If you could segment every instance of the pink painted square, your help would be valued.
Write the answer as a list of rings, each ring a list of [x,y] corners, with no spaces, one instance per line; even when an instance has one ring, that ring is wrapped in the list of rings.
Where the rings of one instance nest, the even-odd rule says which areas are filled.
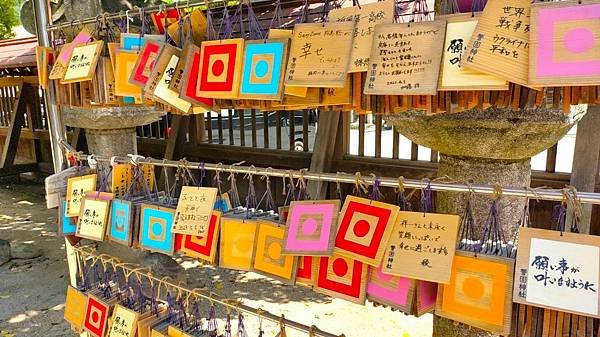
[[[369,279],[367,285],[367,298],[371,301],[383,304],[408,313],[411,311],[414,294],[414,281],[408,278],[388,275],[383,273],[381,267],[376,268],[370,265]]]
[[[327,256],[332,254],[337,225],[337,220],[340,204],[338,200],[328,200],[324,201],[298,201],[292,202],[289,208],[289,214],[287,218],[287,229],[284,244],[283,252],[287,254],[299,254],[309,256]]]
[[[600,19],[600,4],[575,4],[571,6],[548,8],[540,8],[537,17],[537,37],[538,41],[537,52],[537,60],[536,76],[541,77],[560,77],[600,75],[600,41],[595,22]]]
[[[422,311],[429,311],[433,309],[436,305],[438,284],[433,282],[425,281],[418,281],[417,285],[418,287],[418,299],[421,312]]]

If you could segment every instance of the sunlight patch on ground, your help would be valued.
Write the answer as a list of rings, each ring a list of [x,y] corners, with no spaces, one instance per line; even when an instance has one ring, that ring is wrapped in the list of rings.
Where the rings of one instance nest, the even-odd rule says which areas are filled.
[[[23,322],[28,319],[37,316],[39,313],[40,312],[31,310],[26,312],[25,313],[19,314],[11,318],[11,319],[7,322],[12,324],[19,323]]]
[[[35,204],[31,202],[26,200],[24,200],[14,203],[16,205],[24,205],[31,206]]]
[[[187,270],[188,269],[194,268],[199,266],[201,264],[197,261],[182,261],[180,265],[185,269]]]
[[[63,303],[59,304],[51,308],[50,309],[50,310],[55,311],[60,311],[64,309],[65,305],[66,304]]]

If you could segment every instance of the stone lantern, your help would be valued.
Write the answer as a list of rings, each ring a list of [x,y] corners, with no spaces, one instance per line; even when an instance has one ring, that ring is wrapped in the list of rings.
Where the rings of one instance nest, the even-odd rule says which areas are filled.
[[[400,133],[416,143],[440,152],[440,160],[437,175],[465,183],[471,181],[475,184],[499,185],[505,187],[529,187],[531,178],[530,158],[555,144],[584,115],[585,110],[566,116],[561,109],[538,108],[514,110],[510,107],[491,107],[486,109],[475,108],[461,112],[427,115],[421,111],[412,110],[408,112],[385,117]],[[527,198],[505,196],[500,199],[498,204],[499,218],[505,239],[513,238]],[[454,324],[449,320],[435,316],[433,337],[495,336],[489,332]],[[466,193],[439,192],[436,199],[438,213],[461,214],[464,209],[466,198]],[[476,237],[481,237],[482,226],[490,210],[490,196],[474,195],[472,201],[473,214],[476,225],[474,229]]]

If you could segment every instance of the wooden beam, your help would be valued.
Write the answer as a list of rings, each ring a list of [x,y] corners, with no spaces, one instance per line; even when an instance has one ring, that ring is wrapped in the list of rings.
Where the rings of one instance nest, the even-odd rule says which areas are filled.
[[[176,160],[180,159],[183,154],[183,149],[187,127],[189,123],[190,116],[172,115],[171,132],[168,139],[163,158],[170,160]],[[164,171],[160,173],[160,178],[159,185],[163,186],[165,181]],[[173,174],[173,169],[167,170],[169,177],[169,181],[172,181],[171,177]]]
[[[600,145],[600,132],[597,131],[600,127],[600,105],[590,105],[586,114],[577,124],[577,130],[572,170],[570,184],[575,187],[577,191],[594,192],[595,187],[599,171]],[[583,204],[582,207],[582,217],[580,225],[580,233],[590,234],[590,228],[592,209],[592,205]],[[568,210],[567,224],[571,223],[572,210]]]
[[[27,102],[32,100],[32,87],[29,85],[25,85],[20,88],[20,96],[15,100],[10,122],[8,133],[5,140],[4,146],[0,160],[0,167],[6,169],[13,165],[17,152],[22,127],[24,126],[26,109]]]
[[[337,140],[341,113],[336,111],[330,112],[322,112],[320,113],[313,151],[311,159],[310,172],[331,172],[335,157],[335,146],[330,145],[336,144]],[[326,198],[327,194],[327,183],[316,181],[309,181],[308,190],[312,197],[317,200]],[[313,191],[315,191],[313,196]]]

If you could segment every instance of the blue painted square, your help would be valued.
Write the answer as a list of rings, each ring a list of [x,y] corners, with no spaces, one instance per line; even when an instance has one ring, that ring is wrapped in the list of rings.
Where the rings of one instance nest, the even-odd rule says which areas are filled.
[[[173,254],[174,246],[174,234],[171,232],[174,219],[174,210],[170,209],[162,209],[150,208],[147,206],[142,206],[141,222],[140,241],[140,247],[153,251],[171,255]]]
[[[124,35],[126,36],[122,36],[122,49],[129,50],[136,50],[141,48],[145,42],[145,38],[138,35],[132,36],[134,35]]]
[[[229,206],[226,200],[221,198],[219,198],[217,197],[216,201],[215,201],[213,209],[221,212],[225,213],[230,211]]]
[[[77,228],[75,218],[68,217],[66,213],[67,208],[67,204],[66,200],[61,200],[59,209],[60,213],[60,233],[63,235],[72,235],[76,234],[76,230]]]
[[[240,90],[240,94],[269,95],[278,96],[281,92],[280,74],[281,76],[285,48],[286,44],[282,42],[267,42],[263,43],[247,43],[244,53],[244,64]]]
[[[131,232],[132,206],[130,202],[114,199],[111,205],[109,238],[113,241],[127,245],[131,245]]]

